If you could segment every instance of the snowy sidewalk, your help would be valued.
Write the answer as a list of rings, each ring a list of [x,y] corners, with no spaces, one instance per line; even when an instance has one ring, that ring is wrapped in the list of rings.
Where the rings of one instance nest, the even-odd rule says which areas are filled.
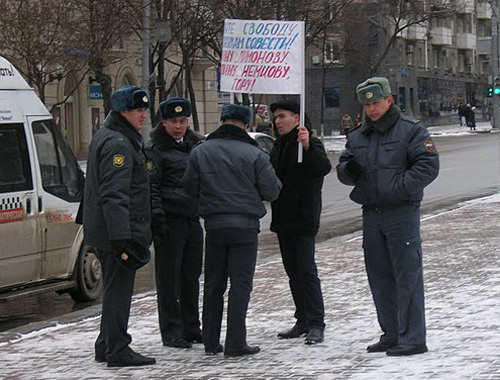
[[[263,351],[252,357],[224,359],[222,355],[205,356],[202,344],[187,350],[162,347],[158,326],[155,295],[151,293],[135,297],[130,322],[130,332],[133,337],[132,347],[143,354],[155,356],[158,364],[149,367],[112,369],[94,361],[93,344],[98,331],[99,317],[67,319],[68,322],[19,335],[12,331],[0,335],[1,379],[213,379],[316,379],[320,380],[345,379],[419,379],[472,379],[477,380],[500,379],[500,194],[488,198],[463,204],[451,211],[422,217],[422,225],[429,353],[409,357],[388,357],[384,353],[368,354],[365,347],[379,339],[379,330],[364,268],[360,232],[336,238],[317,245],[317,260],[325,299],[326,321],[325,342],[315,346],[305,346],[302,339],[277,340],[276,333],[294,323],[292,302],[285,273],[278,255],[258,263],[248,318],[248,343],[259,345]]]

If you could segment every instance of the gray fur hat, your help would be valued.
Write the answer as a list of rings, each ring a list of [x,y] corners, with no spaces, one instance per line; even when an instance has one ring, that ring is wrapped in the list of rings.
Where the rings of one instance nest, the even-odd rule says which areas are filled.
[[[391,95],[391,90],[388,79],[383,77],[373,77],[368,79],[362,83],[358,85],[356,89],[358,101],[362,104],[370,103],[374,102]]]
[[[251,120],[252,114],[250,107],[246,106],[237,105],[231,104],[227,104],[222,107],[220,120],[223,121],[231,119],[240,121],[245,124],[249,124]]]

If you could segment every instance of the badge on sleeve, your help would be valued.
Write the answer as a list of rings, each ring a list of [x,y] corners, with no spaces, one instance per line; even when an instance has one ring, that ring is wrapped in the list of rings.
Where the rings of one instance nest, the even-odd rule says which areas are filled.
[[[147,161],[146,166],[148,171],[151,171],[152,169],[153,164],[152,161]]]
[[[124,156],[122,155],[114,155],[113,160],[113,165],[116,167],[122,167],[124,163]]]
[[[430,140],[428,140],[424,142],[424,145],[427,151],[432,153],[437,151],[436,150],[436,149],[433,142]]]

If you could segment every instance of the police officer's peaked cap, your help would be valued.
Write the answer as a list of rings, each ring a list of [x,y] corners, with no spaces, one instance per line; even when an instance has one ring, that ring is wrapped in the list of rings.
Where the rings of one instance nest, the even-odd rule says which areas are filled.
[[[277,109],[286,110],[294,113],[295,114],[300,114],[300,105],[298,102],[292,101],[280,101],[274,103],[270,105],[270,111],[274,113]]]
[[[161,102],[159,106],[162,118],[165,119],[169,119],[177,117],[181,117],[183,116],[187,117],[191,116],[191,106],[190,102],[186,99],[178,97],[174,98],[171,98],[165,101]]]
[[[230,120],[237,120],[242,122],[245,124],[249,124],[251,120],[252,116],[252,111],[250,107],[246,106],[230,104],[227,104],[222,107],[220,119],[221,121]]]
[[[128,111],[136,109],[148,108],[150,103],[148,95],[146,91],[141,88],[134,86],[125,86],[115,91],[112,95],[112,106],[113,110],[117,112]]]
[[[150,261],[151,255],[149,249],[132,240],[127,240],[126,244],[122,252],[118,252],[116,258],[119,264],[128,269],[135,270],[139,269],[145,265]]]
[[[391,95],[391,91],[390,86],[388,79],[381,77],[373,77],[368,79],[362,83],[358,85],[356,89],[358,100],[362,104],[374,102]]]

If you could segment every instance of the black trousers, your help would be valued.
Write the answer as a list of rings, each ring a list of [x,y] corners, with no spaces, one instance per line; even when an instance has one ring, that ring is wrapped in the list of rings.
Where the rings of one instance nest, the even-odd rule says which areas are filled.
[[[169,229],[169,237],[164,241],[154,239],[157,297],[160,329],[163,342],[173,338],[182,337],[188,338],[194,334],[200,334],[199,305],[199,278],[201,274],[203,249],[203,232],[199,221],[181,217],[168,217],[167,222]]]
[[[130,310],[135,278],[135,270],[126,269],[118,263],[113,252],[97,250],[97,255],[101,263],[102,268],[104,291],[100,329],[99,335],[95,343],[95,353],[99,356],[105,355],[108,362],[111,361],[120,361],[131,349],[127,346],[131,343],[132,337],[127,333]]]
[[[219,229],[206,232],[205,274],[203,308],[203,341],[206,349],[213,349],[217,347],[220,341],[221,327],[224,303],[224,294],[226,290],[228,277],[230,281],[230,287],[228,300],[227,321],[227,328],[225,342],[225,351],[240,349],[246,345],[246,315],[252,289],[257,256],[258,230],[235,229]]]
[[[314,236],[301,236],[294,233],[284,233],[280,232],[278,235],[280,249],[285,270],[289,278],[289,284],[296,309],[295,314],[298,323],[306,325],[310,328],[318,328],[323,330],[325,326],[324,321],[324,306],[321,286],[315,261],[315,240]]]

